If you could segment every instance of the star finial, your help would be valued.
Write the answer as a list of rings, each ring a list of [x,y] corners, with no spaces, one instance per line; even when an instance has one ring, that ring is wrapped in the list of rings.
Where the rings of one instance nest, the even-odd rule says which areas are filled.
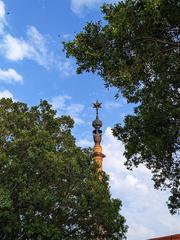
[[[101,108],[102,103],[99,103],[98,100],[94,103],[93,104],[93,108],[97,109],[96,110],[96,117],[98,120],[98,112],[99,108]]]

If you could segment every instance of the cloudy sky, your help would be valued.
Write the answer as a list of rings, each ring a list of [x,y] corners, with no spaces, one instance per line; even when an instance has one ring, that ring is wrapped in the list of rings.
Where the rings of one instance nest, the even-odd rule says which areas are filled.
[[[126,217],[129,228],[127,240],[141,240],[157,236],[173,234],[180,232],[180,216],[171,216],[166,206],[166,201],[168,197],[168,192],[162,192],[153,189],[150,172],[142,166],[131,173],[124,166],[123,145],[112,136],[111,129],[115,123],[122,122],[125,115],[133,112],[132,106],[128,105],[123,97],[119,101],[114,101],[115,89],[105,89],[102,80],[95,75],[89,73],[87,74],[77,75],[75,72],[76,65],[74,59],[66,59],[65,54],[62,50],[62,41],[67,41],[73,39],[73,36],[81,30],[87,21],[96,21],[102,18],[99,8],[103,1],[101,0],[33,0],[29,1],[11,0],[0,0],[0,98],[5,97],[10,97],[16,100],[22,101],[32,105],[38,104],[40,99],[46,99],[52,103],[58,114],[69,114],[75,119],[75,127],[73,132],[80,146],[92,146],[91,127],[91,122],[94,118],[94,111],[91,103],[98,99],[104,104],[100,114],[103,124],[103,146],[106,157],[104,161],[104,168],[110,176],[111,192],[113,197],[117,197],[121,199],[123,203],[122,213]],[[106,2],[115,2],[115,0],[109,0]]]

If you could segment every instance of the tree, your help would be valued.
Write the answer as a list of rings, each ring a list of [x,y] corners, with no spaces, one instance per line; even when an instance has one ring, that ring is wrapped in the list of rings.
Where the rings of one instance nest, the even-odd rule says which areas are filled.
[[[84,27],[83,31],[76,35],[73,41],[64,43],[64,47],[68,57],[73,56],[77,59],[77,72],[81,73],[84,71],[96,73],[103,78],[106,87],[113,86],[117,88],[117,93],[115,97],[118,99],[122,94],[128,102],[134,104],[134,115],[127,115],[124,120],[124,125],[116,124],[113,130],[114,135],[125,144],[126,166],[131,169],[143,163],[146,167],[152,171],[155,188],[169,189],[171,193],[168,202],[168,206],[172,214],[176,213],[180,207],[180,159],[179,155],[180,147],[179,141],[180,113],[179,102],[180,96],[179,88],[180,66],[180,2],[177,0],[125,0],[113,5],[111,4],[106,4],[102,6],[102,12],[104,15],[104,21],[95,23],[91,22]]]
[[[98,226],[103,225],[106,239],[124,239],[127,228],[125,224],[125,219],[119,213],[121,202],[116,199],[111,199],[109,191],[108,178],[104,172],[103,182],[98,179],[97,167],[92,159],[90,150],[78,148],[75,144],[75,140],[71,133],[73,125],[73,120],[67,116],[56,117],[56,113],[46,101],[41,101],[38,106],[29,107],[25,104],[20,102],[13,102],[9,99],[2,99],[0,102],[0,239],[4,240],[13,239],[48,239],[52,240],[61,239],[96,239],[98,235]]]

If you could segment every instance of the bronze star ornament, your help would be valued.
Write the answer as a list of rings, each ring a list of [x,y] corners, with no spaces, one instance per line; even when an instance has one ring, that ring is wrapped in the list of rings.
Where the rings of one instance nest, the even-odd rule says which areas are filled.
[[[101,105],[103,104],[101,103],[97,100],[94,104],[93,102],[93,108],[97,109],[96,110],[96,118],[98,118],[98,112],[99,108],[103,107]]]

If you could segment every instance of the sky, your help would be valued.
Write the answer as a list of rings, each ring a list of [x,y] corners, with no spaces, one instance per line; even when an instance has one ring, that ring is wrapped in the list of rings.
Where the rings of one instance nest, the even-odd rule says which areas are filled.
[[[40,99],[45,99],[49,101],[57,111],[57,115],[67,114],[73,117],[75,121],[75,126],[72,132],[76,138],[77,144],[84,147],[93,146],[92,137],[92,130],[91,123],[95,117],[95,112],[91,104],[98,99],[102,104],[102,108],[100,112],[100,117],[103,122],[103,149],[106,156],[104,160],[104,170],[109,174],[112,197],[121,199],[123,204],[121,213],[125,216],[129,228],[127,236],[127,240],[141,240],[159,236],[174,234],[180,232],[180,216],[171,216],[167,208],[166,203],[168,196],[168,192],[154,190],[150,172],[143,165],[133,171],[128,171],[123,164],[125,160],[123,154],[124,148],[121,142],[115,139],[112,135],[111,129],[115,123],[123,123],[123,119],[125,115],[133,113],[133,106],[128,104],[124,98],[114,99],[116,92],[116,88],[106,89],[102,80],[96,74],[86,73],[79,75],[76,74],[76,64],[74,58],[67,59],[63,50],[62,42],[72,40],[76,33],[82,30],[84,25],[89,21],[95,21],[102,20],[100,7],[103,2],[102,0],[33,0],[29,1],[11,0],[0,0],[0,98],[5,97],[9,97],[16,101],[26,102],[30,106],[39,104]],[[118,2],[114,0],[109,0],[105,2],[111,3]]]

